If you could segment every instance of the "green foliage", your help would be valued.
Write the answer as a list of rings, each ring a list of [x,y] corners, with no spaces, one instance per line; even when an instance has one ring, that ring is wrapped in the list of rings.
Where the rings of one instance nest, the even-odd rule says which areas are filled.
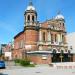
[[[15,59],[14,62],[16,63],[20,63],[21,59]]]
[[[30,61],[26,60],[21,60],[20,63],[22,66],[26,66],[30,65]]]
[[[35,64],[31,64],[27,67],[35,67]]]
[[[30,64],[30,61],[26,59],[15,59],[14,61],[15,63],[19,63],[19,65],[26,67],[35,67],[35,65],[34,64]]]

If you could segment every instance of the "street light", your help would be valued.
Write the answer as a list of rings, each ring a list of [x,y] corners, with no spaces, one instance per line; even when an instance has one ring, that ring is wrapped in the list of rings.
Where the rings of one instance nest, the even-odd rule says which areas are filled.
[[[61,62],[63,62],[63,51],[62,49],[60,54]]]

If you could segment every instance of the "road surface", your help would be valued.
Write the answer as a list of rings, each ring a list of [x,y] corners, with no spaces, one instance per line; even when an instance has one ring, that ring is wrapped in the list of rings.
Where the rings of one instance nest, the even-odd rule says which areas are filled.
[[[75,75],[75,69],[61,69],[51,68],[48,66],[46,66],[42,65],[44,66],[39,66],[33,67],[29,68],[31,67],[27,67],[13,66],[9,67],[9,66],[4,70],[0,70],[0,75]]]

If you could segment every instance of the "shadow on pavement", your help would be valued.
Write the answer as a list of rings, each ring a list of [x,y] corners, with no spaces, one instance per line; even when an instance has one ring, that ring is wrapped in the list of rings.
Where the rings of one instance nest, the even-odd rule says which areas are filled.
[[[7,74],[6,74],[0,73],[0,75],[9,75]]]

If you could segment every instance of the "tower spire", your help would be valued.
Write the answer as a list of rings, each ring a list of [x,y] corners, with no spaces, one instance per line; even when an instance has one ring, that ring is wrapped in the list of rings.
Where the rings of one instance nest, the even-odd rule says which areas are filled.
[[[29,6],[33,6],[32,0],[29,0]]]
[[[57,12],[58,15],[62,13],[61,12],[59,9]]]

